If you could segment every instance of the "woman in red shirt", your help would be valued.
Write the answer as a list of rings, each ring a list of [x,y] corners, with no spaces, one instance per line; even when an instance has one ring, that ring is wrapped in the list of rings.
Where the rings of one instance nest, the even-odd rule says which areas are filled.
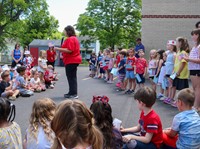
[[[65,69],[68,82],[69,86],[69,92],[63,96],[66,98],[78,98],[77,91],[77,68],[79,64],[80,64],[82,60],[80,52],[80,45],[78,40],[75,34],[75,31],[73,27],[71,26],[66,26],[64,30],[64,34],[68,37],[63,43],[61,48],[55,47],[54,49],[59,51],[62,52],[64,65],[65,65]]]
[[[54,45],[53,44],[49,44],[49,49],[47,51],[47,65],[52,65],[54,69],[55,61],[57,58],[57,54],[55,50],[54,49]]]

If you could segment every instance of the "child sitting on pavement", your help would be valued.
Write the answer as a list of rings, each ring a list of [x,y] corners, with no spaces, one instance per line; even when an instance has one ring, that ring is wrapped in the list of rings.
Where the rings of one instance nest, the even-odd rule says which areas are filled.
[[[14,105],[7,100],[3,98],[0,98],[0,149],[22,149],[22,138],[20,126],[15,122],[13,121],[15,118],[15,105]]]
[[[187,88],[182,90],[177,94],[177,105],[180,112],[180,113],[175,116],[173,120],[171,128],[165,129],[163,132],[163,141],[167,148],[169,147],[181,149],[199,149],[200,147],[200,118],[198,114],[192,107],[194,103],[195,98],[194,93],[191,89]]]
[[[26,68],[27,67],[21,66],[17,68],[17,71],[19,75],[16,77],[16,81],[14,82],[18,85],[15,85],[18,87],[16,87],[19,91],[22,96],[29,97],[32,95],[33,95],[33,91],[32,91],[30,86],[26,80],[25,76],[25,72]]]
[[[53,81],[53,66],[52,65],[48,65],[46,71],[45,69],[44,75],[45,85],[47,89],[49,88],[53,89],[54,88]]]
[[[26,132],[26,133],[23,145],[24,149],[50,149],[53,143],[54,138],[55,136],[53,131],[50,126],[50,124],[54,116],[56,108],[56,104],[55,103],[52,99],[48,98],[43,98],[35,101],[32,108],[32,111],[29,122],[29,126]]]
[[[19,90],[18,90],[15,88],[13,88],[12,83],[12,81],[10,81],[10,73],[7,69],[6,71],[4,71],[1,75],[2,80],[0,84],[0,93],[1,97],[2,97],[6,98],[5,97],[11,100],[15,100],[17,95],[19,94]]]
[[[122,128],[121,131],[123,133],[135,133],[140,132],[140,136],[134,135],[127,135],[123,136],[123,141],[126,143],[123,148],[126,149],[135,149],[133,148],[140,149],[156,149],[160,147],[163,141],[162,136],[162,124],[159,116],[152,108],[156,100],[156,92],[152,89],[148,87],[143,87],[145,88],[141,88],[135,93],[134,97],[137,101],[138,107],[141,112],[139,123],[137,126],[130,128],[125,128],[127,129]]]
[[[104,145],[103,143],[104,148],[109,149],[121,149],[122,145],[123,145],[121,132],[116,128],[113,125],[112,109],[109,103],[109,98],[106,96],[93,96],[93,102],[90,107],[90,110],[93,112],[96,126],[100,129],[103,135],[104,139]]]
[[[34,89],[34,92],[40,92],[45,89],[42,88],[42,85],[40,81],[39,74],[36,69],[35,72],[33,69],[32,74],[32,78],[30,80],[30,84],[32,89]]]

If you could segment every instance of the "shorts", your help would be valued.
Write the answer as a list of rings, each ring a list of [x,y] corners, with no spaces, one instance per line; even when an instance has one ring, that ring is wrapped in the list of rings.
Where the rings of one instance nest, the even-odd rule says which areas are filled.
[[[104,74],[105,72],[103,68],[100,68],[100,74]]]
[[[149,78],[153,80],[154,78],[154,76],[150,76]]]
[[[200,77],[200,70],[190,70],[190,75],[192,76],[196,76]]]
[[[145,77],[143,75],[145,74],[137,74],[140,76],[141,82],[140,82],[136,79],[137,84],[141,84],[145,83]]]
[[[122,82],[123,82],[125,78],[125,74],[119,74],[119,81]]]
[[[112,70],[112,67],[111,69],[108,69],[109,74]]]
[[[135,76],[134,71],[126,71],[126,78],[129,79],[135,79]]]
[[[1,97],[6,98],[9,96],[8,92],[3,92],[1,95]]]
[[[186,88],[190,88],[189,87],[188,79],[184,79],[176,78],[173,80],[173,87],[176,87],[176,90],[181,90]]]

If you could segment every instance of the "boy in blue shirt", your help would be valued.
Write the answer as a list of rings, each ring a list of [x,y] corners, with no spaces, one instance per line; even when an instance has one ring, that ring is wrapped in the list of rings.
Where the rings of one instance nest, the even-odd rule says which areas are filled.
[[[177,96],[178,101],[177,102],[177,106],[180,112],[180,113],[175,116],[173,120],[171,128],[169,128],[163,131],[163,141],[166,146],[169,146],[174,148],[183,149],[199,149],[200,147],[200,118],[197,112],[192,108],[194,103],[195,97],[194,93],[191,89],[187,88],[180,91]]]
[[[125,58],[127,53],[125,51],[121,51],[120,54],[120,62],[118,68],[119,77],[120,87],[117,91],[124,91],[125,90],[124,85],[124,81],[126,73],[125,65],[126,63],[126,59]]]

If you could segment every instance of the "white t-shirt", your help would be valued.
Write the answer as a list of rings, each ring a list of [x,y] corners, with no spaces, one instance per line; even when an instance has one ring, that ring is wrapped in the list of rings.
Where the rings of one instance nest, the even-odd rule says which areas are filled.
[[[43,74],[45,70],[39,66],[39,64],[43,66],[43,67],[47,67],[47,61],[48,60],[39,58],[38,61],[38,72],[43,72]]]
[[[42,127],[40,125],[39,128],[37,138],[37,140],[30,135],[28,131],[27,132],[27,149],[50,149],[53,144],[53,140],[51,141],[49,141]],[[52,135],[53,136],[54,136],[53,132]]]
[[[40,82],[40,78],[36,78],[38,79],[36,80],[33,78],[31,78],[30,81],[30,83],[34,85],[38,85]]]
[[[29,55],[29,57],[24,57],[23,62],[24,65],[26,66],[31,65],[32,61],[32,59]]]

